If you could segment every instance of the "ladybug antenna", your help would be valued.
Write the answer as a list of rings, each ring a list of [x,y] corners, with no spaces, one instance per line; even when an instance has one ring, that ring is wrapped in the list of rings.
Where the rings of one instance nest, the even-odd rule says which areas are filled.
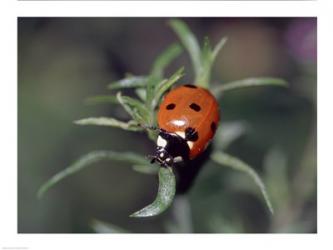
[[[150,162],[152,165],[156,160],[156,156],[152,155],[147,155],[146,158],[151,161]]]

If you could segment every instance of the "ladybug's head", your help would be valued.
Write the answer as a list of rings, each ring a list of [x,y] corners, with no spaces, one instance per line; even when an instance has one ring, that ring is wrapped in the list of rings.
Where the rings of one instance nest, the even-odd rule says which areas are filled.
[[[156,160],[161,166],[166,167],[171,167],[173,164],[173,157],[169,154],[165,148],[161,146],[157,146],[155,153],[151,158],[152,158],[151,163],[154,163]]]
[[[154,155],[150,157],[153,164],[156,160],[162,167],[172,167],[176,163],[182,162],[187,160],[189,155],[189,148],[186,142],[183,138],[178,135],[174,133],[170,133],[162,129],[161,128],[157,140],[157,146]]]

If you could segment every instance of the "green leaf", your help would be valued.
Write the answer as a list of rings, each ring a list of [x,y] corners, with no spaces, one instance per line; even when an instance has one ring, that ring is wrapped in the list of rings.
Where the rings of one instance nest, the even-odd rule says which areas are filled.
[[[210,77],[212,69],[213,64],[219,52],[223,47],[227,41],[227,37],[223,37],[215,47],[213,50],[210,45],[209,40],[206,36],[202,50],[197,40],[185,23],[180,20],[173,20],[169,23],[173,29],[178,36],[181,41],[183,45],[189,53],[195,74],[195,78],[194,83],[199,86],[206,88],[209,88]]]
[[[146,103],[145,101],[146,107],[151,107],[151,103],[153,99],[155,94],[156,85],[159,81],[160,83],[160,79],[159,79],[153,75],[151,75],[148,80],[146,87]]]
[[[195,82],[197,85],[202,87],[207,88],[209,87],[212,68],[218,53],[223,47],[227,40],[226,38],[222,38],[219,43],[215,46],[214,51],[212,49],[210,45],[209,39],[206,37],[203,48],[201,58],[201,66],[199,75],[196,77]]]
[[[91,223],[91,226],[96,233],[130,233],[129,231],[119,227],[119,226],[114,225],[110,223],[103,222],[95,219],[93,219]]]
[[[132,168],[135,172],[136,171],[140,173],[147,174],[157,174],[158,170],[159,169],[155,166],[157,165],[149,164],[141,165],[135,164],[137,165],[133,165]]]
[[[92,164],[102,160],[111,160],[127,162],[133,164],[140,164],[144,165],[149,163],[145,158],[139,155],[135,154],[131,152],[125,152],[103,151],[93,151],[83,156],[76,161],[72,164],[60,172],[55,175],[40,187],[37,194],[38,198],[42,198],[46,191],[47,191],[56,184],[61,181],[67,177],[72,175],[80,171],[86,167]]]
[[[204,44],[201,54],[201,65],[199,74],[196,76],[195,83],[199,86],[206,88],[210,87],[209,86],[210,77],[213,60],[212,51],[210,43],[208,37],[205,37]]]
[[[101,104],[102,103],[119,104],[118,100],[117,100],[116,96],[112,95],[101,95],[99,96],[95,96],[89,97],[85,99],[85,103],[89,105]]]
[[[137,88],[136,87],[135,92],[140,99],[141,101],[145,102],[146,100],[146,89],[142,88]]]
[[[142,127],[138,126],[138,124],[137,122],[132,120],[128,122],[119,121],[119,120],[109,117],[89,117],[91,118],[86,118],[75,121],[74,123],[80,125],[89,125],[108,126],[115,127],[130,131],[141,131],[143,130]]]
[[[217,163],[234,169],[245,173],[252,178],[256,185],[259,187],[268,208],[271,213],[273,214],[274,212],[273,208],[271,204],[269,196],[266,190],[266,188],[263,182],[259,176],[252,167],[247,164],[239,159],[230,155],[220,151],[212,152],[211,159]]]
[[[190,56],[194,70],[196,77],[194,78],[199,78],[196,76],[199,76],[201,69],[201,54],[200,47],[196,38],[184,22],[180,20],[176,19],[170,21],[170,25],[176,34],[177,34],[183,45],[188,52]]]
[[[212,61],[214,62],[218,54],[224,46],[226,43],[228,39],[227,37],[222,37],[221,39],[216,45],[212,53]]]
[[[209,40],[210,39],[206,38],[202,52],[202,56],[201,63],[202,64],[200,73],[197,77],[195,81],[196,84],[202,87],[207,88],[209,87],[211,74],[212,72],[213,65],[218,54],[223,47],[227,40],[224,36],[215,47],[213,51],[211,46],[210,45]]]
[[[284,80],[279,78],[261,77],[257,77],[259,78],[248,78],[231,82],[221,85],[212,90],[212,91],[216,96],[227,91],[243,88],[259,86],[271,86],[288,87],[288,83]]]
[[[145,118],[150,115],[150,114],[145,105],[140,100],[127,96],[122,96],[122,100],[128,105],[130,106],[132,110],[137,110],[140,114],[141,116]]]
[[[165,211],[171,204],[173,200],[175,195],[176,185],[176,180],[171,168],[165,168],[161,167],[159,171],[159,184],[158,193],[156,198],[153,203],[136,212],[129,216],[132,217],[149,217],[158,215]]]
[[[164,71],[165,69],[170,63],[173,60],[181,53],[182,49],[179,44],[173,44],[166,49],[155,61],[152,67],[152,70],[149,76],[146,78],[145,91],[141,90],[141,92],[136,91],[137,95],[141,98],[140,99],[145,101],[146,107],[150,108],[151,107],[151,103],[155,95],[156,87],[156,86],[163,78]]]
[[[158,131],[151,130],[147,130],[147,134],[149,139],[153,141],[155,144],[158,136]],[[156,120],[154,115],[151,119],[150,123],[146,123],[149,125],[151,125],[156,127]]]
[[[224,150],[229,147],[232,143],[247,132],[250,128],[249,124],[243,121],[235,121],[231,122],[225,122],[221,124],[220,124],[215,136],[216,140],[214,142],[214,146],[217,148]]]
[[[291,197],[290,198],[291,192],[291,186],[288,180],[288,170],[287,159],[286,155],[283,151],[278,148],[271,148],[265,156],[263,163],[264,167],[265,175],[265,182],[266,180],[268,190],[269,190],[273,200],[273,204],[274,204],[280,207],[284,207],[290,201]]]
[[[196,85],[206,88],[208,88],[209,84],[210,75],[211,71],[212,61],[212,51],[209,40],[207,37],[205,37],[204,42],[204,44],[201,53],[201,61],[200,59],[201,64],[200,66],[199,73],[196,75],[195,82]]]
[[[141,124],[145,124],[149,118],[150,113],[149,112],[146,108],[145,105],[138,100],[135,99],[127,96],[122,96],[121,92],[118,92],[117,94],[117,98],[119,102],[123,107],[130,115],[135,121]]]
[[[125,78],[118,81],[112,82],[114,83],[109,84],[107,88],[111,90],[117,89],[128,88],[144,87],[146,85],[147,81],[147,77],[143,76],[129,76]]]
[[[164,93],[174,85],[180,78],[184,76],[184,67],[182,67],[178,70],[167,80],[162,81],[159,85],[154,98],[152,102],[152,107],[154,108],[158,105],[160,100]]]
[[[165,69],[175,58],[179,56],[182,51],[182,49],[180,45],[178,44],[173,44],[167,48],[154,62],[151,74],[160,79],[164,78],[163,77],[163,74]]]

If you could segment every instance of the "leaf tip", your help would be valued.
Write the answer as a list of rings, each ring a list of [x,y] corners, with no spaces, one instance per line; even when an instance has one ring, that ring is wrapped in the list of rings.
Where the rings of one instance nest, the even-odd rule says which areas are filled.
[[[119,102],[120,99],[121,101],[122,99],[122,95],[121,91],[118,91],[116,94],[116,96]]]
[[[130,218],[136,218],[141,216],[137,216],[137,212],[135,212],[129,215]]]
[[[273,207],[270,207],[269,209],[272,216],[274,216],[274,211]]]
[[[82,119],[77,120],[73,121],[74,124],[78,125],[82,125]]]
[[[133,213],[128,216],[131,218],[141,218],[153,216],[155,215],[150,215],[146,213],[141,213],[143,212],[145,208],[143,209],[142,209]]]
[[[40,200],[44,197],[45,191],[46,191],[44,185],[42,185],[38,190],[36,194],[37,199]]]
[[[289,84],[285,79],[281,78],[267,78],[268,80],[268,84],[266,85],[270,85],[269,83],[269,79],[271,81],[271,85],[276,85],[277,86],[284,87],[288,88],[289,86]]]
[[[281,79],[281,86],[284,87],[289,88],[290,87],[289,82],[285,81],[287,80]]]
[[[175,25],[180,22],[182,22],[178,19],[171,19],[171,21],[170,19],[168,23],[170,26]]]
[[[118,82],[111,82],[113,83],[109,83],[106,87],[106,89],[111,90],[118,88],[116,87],[117,83]]]

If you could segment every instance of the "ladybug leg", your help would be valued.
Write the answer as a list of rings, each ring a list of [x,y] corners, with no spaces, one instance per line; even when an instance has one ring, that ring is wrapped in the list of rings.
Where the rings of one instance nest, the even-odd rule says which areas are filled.
[[[190,127],[189,127],[185,129],[185,139],[188,141],[197,141],[198,139],[198,133],[194,128]]]
[[[148,155],[147,157],[149,161],[150,159],[150,163],[153,164],[156,160],[156,156],[152,155]]]
[[[156,160],[156,158],[152,157],[150,163],[153,164]]]

